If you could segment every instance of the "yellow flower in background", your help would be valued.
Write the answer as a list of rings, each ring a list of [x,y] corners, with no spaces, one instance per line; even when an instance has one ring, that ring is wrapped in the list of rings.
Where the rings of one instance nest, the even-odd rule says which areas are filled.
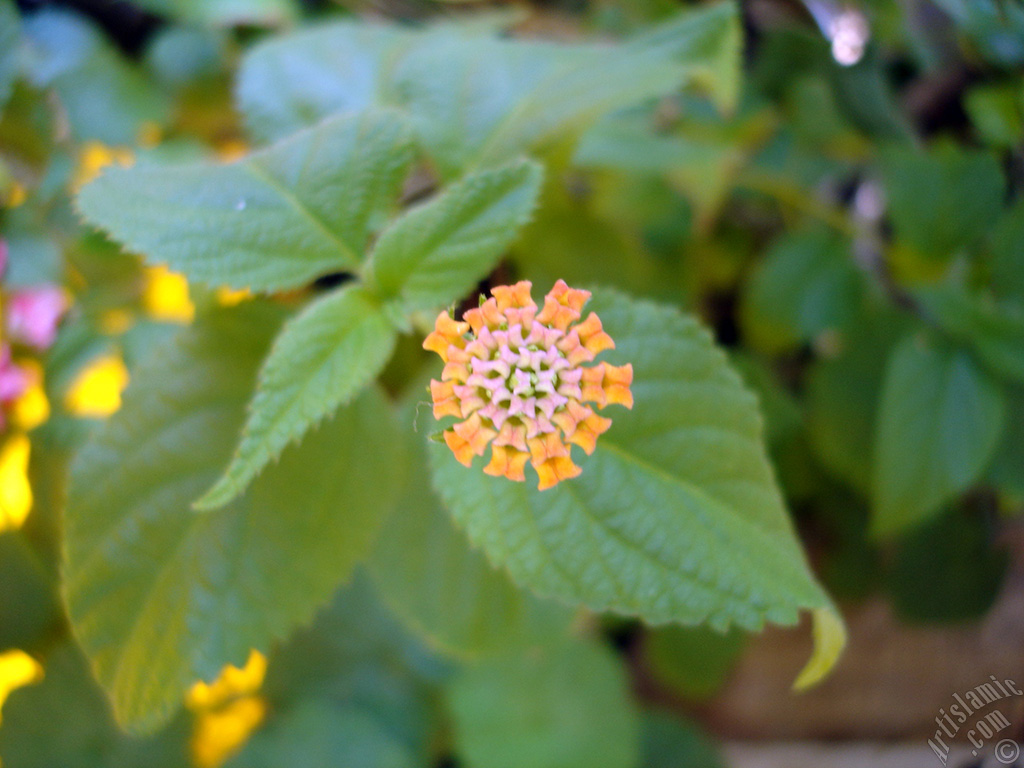
[[[78,374],[65,396],[64,403],[66,410],[72,415],[82,418],[104,418],[116,412],[121,407],[121,394],[128,382],[129,377],[127,369],[120,357],[113,355],[97,358]]]
[[[140,126],[136,136],[136,140],[139,146],[145,149],[153,148],[159,144],[163,139],[163,130],[159,124],[153,121],[144,121]]]
[[[225,666],[218,677],[212,683],[197,682],[191,688],[185,701],[190,709],[212,708],[220,706],[241,695],[255,693],[261,687],[266,673],[267,661],[265,656],[256,650],[252,650],[245,664],[241,669],[230,664]]]
[[[230,163],[242,159],[250,150],[249,146],[244,140],[231,138],[220,142],[216,147],[216,154],[218,159],[225,163]]]
[[[167,322],[188,323],[193,319],[195,310],[190,298],[187,280],[183,275],[171,271],[162,265],[146,268],[145,283],[142,299],[143,304],[147,312],[153,319]]]
[[[50,412],[50,405],[43,386],[43,373],[41,365],[35,360],[18,360],[18,366],[27,372],[30,383],[21,395],[9,405],[9,416],[13,423],[22,430],[27,432],[39,426],[49,418]]]
[[[43,669],[37,661],[22,651],[14,649],[0,654],[0,709],[11,692],[21,687],[40,681],[43,677]],[[0,722],[2,722],[2,712],[0,712]]]
[[[33,501],[32,491],[28,478],[28,467],[30,452],[30,441],[25,434],[12,434],[0,449],[0,531],[19,528],[23,524],[31,509]]]
[[[130,311],[123,309],[110,309],[102,313],[99,319],[99,328],[104,334],[114,336],[122,334],[131,328],[134,322],[134,317]]]
[[[216,290],[216,298],[219,304],[227,307],[236,306],[241,303],[250,299],[253,295],[251,291],[247,289],[241,289],[237,290],[222,286]]]
[[[186,705],[197,714],[191,745],[193,760],[199,768],[217,768],[238,750],[266,716],[266,703],[258,694],[266,673],[267,661],[265,656],[256,650],[252,650],[246,663],[242,668],[227,664],[217,678],[211,683],[198,682],[193,685],[186,698]]]
[[[10,188],[8,198],[6,202],[6,206],[12,209],[21,206],[27,200],[27,192],[24,186],[18,183],[14,183]]]
[[[240,749],[266,716],[266,702],[258,696],[247,696],[233,701],[220,709],[202,714],[196,722],[191,743],[193,762],[200,768],[216,768],[224,763]]]
[[[116,164],[122,167],[129,167],[135,163],[134,153],[129,149],[122,147],[111,147],[97,141],[90,141],[83,144],[79,152],[76,168],[71,181],[72,190],[76,191],[99,175],[102,169],[112,164]]]

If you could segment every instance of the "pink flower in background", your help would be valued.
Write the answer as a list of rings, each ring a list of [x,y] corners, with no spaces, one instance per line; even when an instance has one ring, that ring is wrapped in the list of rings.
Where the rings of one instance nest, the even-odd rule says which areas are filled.
[[[68,300],[65,293],[60,287],[48,283],[16,290],[5,291],[1,302],[3,319],[0,337],[0,409],[7,409],[24,394],[33,383],[33,375],[31,371],[19,365],[13,360],[11,342],[29,347],[42,352],[55,342],[58,324],[68,308]],[[0,238],[0,276],[6,271],[9,253],[7,243]],[[4,427],[5,420],[3,410],[0,410],[0,430]]]
[[[67,300],[62,289],[50,284],[16,291],[9,295],[5,308],[5,326],[10,338],[39,350],[45,350],[52,345],[56,337],[58,323],[67,309]]]

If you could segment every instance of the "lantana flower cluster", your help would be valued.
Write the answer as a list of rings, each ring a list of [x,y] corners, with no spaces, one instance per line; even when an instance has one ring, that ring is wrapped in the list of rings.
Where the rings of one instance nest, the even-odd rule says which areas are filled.
[[[12,345],[20,345],[36,352],[45,351],[54,343],[59,321],[68,308],[68,301],[65,292],[59,287],[48,283],[37,286],[4,292],[0,296],[0,315],[3,321],[0,333],[0,430],[5,426],[6,419],[5,412],[33,383],[34,371],[14,361],[12,354]],[[4,274],[7,266],[8,250],[5,242],[0,239],[0,277]]]
[[[532,299],[530,281],[492,288],[490,298],[465,313],[461,323],[445,311],[437,317],[434,331],[424,340],[423,348],[436,352],[445,363],[440,381],[432,380],[430,386],[435,419],[453,416],[461,420],[442,434],[457,460],[468,467],[491,446],[491,457],[483,472],[525,482],[525,466],[528,461],[538,473],[540,491],[579,475],[582,469],[571,460],[570,445],[577,445],[589,455],[594,451],[599,436],[610,428],[611,420],[596,413],[589,403],[600,409],[615,403],[632,409],[632,365],[614,366],[603,361],[588,367],[598,354],[615,346],[595,312],[582,319],[582,310],[592,294],[571,288],[560,279],[546,296],[540,310]]]

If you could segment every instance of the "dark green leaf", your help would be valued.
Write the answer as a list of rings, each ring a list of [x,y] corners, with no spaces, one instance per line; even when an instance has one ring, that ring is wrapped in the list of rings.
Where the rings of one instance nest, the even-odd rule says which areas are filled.
[[[746,635],[735,628],[724,634],[705,627],[680,627],[670,626],[652,629],[644,641],[644,655],[651,671],[661,683],[687,698],[700,700],[710,698],[720,689],[745,646]]]
[[[771,351],[793,347],[813,340],[822,333],[843,331],[857,313],[863,290],[863,280],[852,260],[847,241],[826,230],[788,234],[774,244],[747,282],[741,307],[743,327],[752,345]]]
[[[948,263],[959,251],[986,232],[998,216],[1002,201],[1005,185],[997,159],[991,153],[958,149],[948,144],[928,153],[892,149],[884,155],[882,168],[891,215],[896,234],[904,243],[917,251],[924,259],[943,264]]]
[[[2,112],[12,91],[14,81],[20,72],[20,54],[21,32],[19,16],[13,0],[0,0],[0,112]]]
[[[591,642],[574,642],[532,653],[495,658],[462,670],[449,686],[447,698],[453,717],[456,749],[468,764],[481,768],[594,768],[632,768],[639,757],[639,724],[629,694],[624,673],[608,650]]]
[[[424,432],[430,426],[429,407],[422,398],[423,391],[417,387],[401,412],[401,423],[411,445],[409,451],[413,459],[399,504],[385,524],[368,567],[382,596],[401,618],[436,647],[458,656],[474,656],[538,641],[561,632],[568,622],[568,612],[562,606],[543,602],[515,586],[504,573],[495,569],[482,554],[471,549],[464,535],[454,527],[451,518],[431,489]]]
[[[888,577],[888,587],[895,607],[900,615],[913,622],[947,623],[981,618],[997,599],[1008,564],[1007,552],[994,549],[991,534],[983,520],[962,510],[954,510],[905,537],[896,550],[893,565]]]

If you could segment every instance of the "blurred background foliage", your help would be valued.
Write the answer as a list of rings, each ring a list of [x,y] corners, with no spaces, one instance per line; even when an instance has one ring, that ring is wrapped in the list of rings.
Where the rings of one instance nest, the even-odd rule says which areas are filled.
[[[848,604],[883,594],[906,623],[972,622],[985,614],[1000,591],[1008,561],[1000,536],[1024,507],[1024,12],[1010,0],[805,0],[752,0],[742,4],[741,25],[704,55],[696,88],[602,119],[571,152],[553,148],[542,207],[500,269],[546,283],[608,284],[699,313],[761,400],[772,459],[817,571],[830,591]],[[41,284],[62,285],[73,302],[47,354],[14,350],[33,383],[5,407],[7,426],[0,451],[0,700],[3,704],[0,755],[4,766],[231,765],[716,766],[715,749],[697,727],[629,694],[653,686],[678,703],[713,698],[747,643],[744,634],[606,622],[603,643],[581,641],[464,669],[444,652],[448,638],[409,630],[436,625],[425,602],[403,608],[388,582],[402,556],[386,550],[312,624],[273,652],[192,688],[185,710],[155,736],[139,739],[121,733],[71,636],[58,593],[61,512],[68,459],[97,422],[119,409],[121,392],[145,353],[207,305],[245,302],[245,293],[203,289],[162,268],[149,267],[79,222],[72,194],[105,166],[237,158],[263,139],[241,124],[233,91],[240,58],[255,43],[298,26],[349,16],[419,23],[485,11],[498,14],[474,18],[527,37],[618,38],[700,3],[663,0],[562,0],[517,4],[390,0],[165,0],[46,2],[0,0],[0,235],[9,253],[3,293]],[[418,344],[404,340],[384,377],[397,391],[421,364]],[[293,304],[320,285],[278,299]]]

